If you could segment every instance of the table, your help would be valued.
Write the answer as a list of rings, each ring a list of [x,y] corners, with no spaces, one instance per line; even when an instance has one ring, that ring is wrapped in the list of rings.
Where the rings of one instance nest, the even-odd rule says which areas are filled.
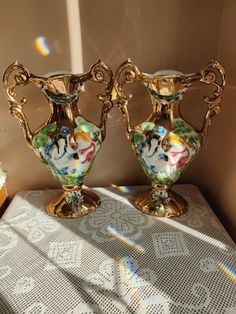
[[[101,196],[102,203],[95,213],[76,219],[66,220],[50,217],[43,211],[48,202],[59,190],[25,191],[17,194],[7,209],[0,223],[0,313],[52,314],[103,313],[143,313],[172,313],[176,314],[189,313],[236,313],[236,249],[235,245],[197,188],[192,185],[176,185],[174,190],[184,196],[189,204],[189,211],[181,217],[173,218],[156,218],[142,213],[131,205],[132,196],[145,189],[144,187],[96,188],[96,192]]]

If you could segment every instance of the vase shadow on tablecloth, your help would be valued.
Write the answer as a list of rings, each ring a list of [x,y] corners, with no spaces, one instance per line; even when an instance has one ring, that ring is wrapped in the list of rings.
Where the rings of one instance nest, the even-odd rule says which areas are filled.
[[[15,313],[13,307],[11,305],[1,293],[0,294],[0,309],[2,314],[13,314]]]
[[[120,297],[119,296],[104,288],[95,284],[92,286],[85,280],[77,275],[76,276],[66,269],[56,265],[58,270],[72,285],[80,295],[82,299],[85,303],[89,303],[89,308],[95,312],[93,313],[101,314],[105,313],[101,310],[99,305],[89,292],[86,291],[86,286],[100,292],[101,295],[105,294],[106,295],[113,300]],[[22,240],[28,244],[35,251],[46,260],[54,264],[55,261],[49,257],[36,245],[31,242],[27,239],[19,232],[13,227],[9,224],[10,229],[14,231],[17,235]],[[8,310],[0,313],[11,314],[18,313],[18,310],[15,311],[3,295],[0,294],[0,310],[2,310],[3,306]],[[133,310],[130,307],[126,302],[121,299],[119,301],[127,310],[127,314],[134,314]]]
[[[232,243],[223,232],[219,233],[219,229],[208,235],[208,225],[209,211],[203,212],[201,207],[197,208],[190,208],[189,212],[181,217],[172,219],[159,219],[143,214],[133,207],[131,198],[127,198],[128,190],[124,191],[103,188],[99,190],[102,201],[101,207],[94,213],[79,219],[63,220],[43,215],[48,220],[59,223],[64,230],[59,233],[68,233],[78,241],[82,240],[87,245],[87,249],[92,252],[90,258],[94,256],[94,252],[100,251],[117,265],[121,263],[127,266],[129,272],[133,273],[156,289],[160,295],[165,295],[170,304],[173,300],[178,300],[184,292],[191,297],[197,297],[193,280],[190,275],[187,279],[186,273],[201,272],[197,282],[212,287],[211,277],[207,280],[205,265],[199,267],[199,262],[206,257],[211,258],[226,256],[232,249]],[[91,304],[98,304],[89,293],[82,289],[82,284],[87,286],[85,279],[75,276],[59,265],[58,269],[73,285],[79,292],[84,294],[86,300],[90,300]],[[35,217],[41,210],[56,191],[45,192],[48,199],[43,199],[43,204],[39,205],[39,197],[23,197],[36,212]],[[38,247],[37,243],[33,243],[23,234],[14,228],[16,232],[46,259],[50,261],[49,257]],[[100,293],[122,302],[121,297],[99,285],[95,289]],[[59,241],[60,234],[54,237],[54,231],[50,235],[50,240]],[[129,286],[137,285],[137,281],[132,281],[128,275]],[[198,213],[199,219],[192,221],[194,217],[192,213]],[[126,304],[129,314],[133,310]],[[173,301],[175,305],[181,308],[181,304]],[[168,251],[164,246],[165,242],[169,247]],[[207,295],[207,290],[203,289],[202,293]],[[169,248],[174,241],[174,249]],[[44,240],[46,245],[47,238],[46,234]],[[178,282],[178,289],[174,288]],[[31,220],[28,225],[33,225]],[[218,281],[216,276],[216,285]]]

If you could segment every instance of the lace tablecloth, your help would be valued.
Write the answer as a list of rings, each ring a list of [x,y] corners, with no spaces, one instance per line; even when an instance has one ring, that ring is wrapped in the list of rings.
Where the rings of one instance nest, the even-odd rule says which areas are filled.
[[[137,313],[141,314],[172,313],[176,314],[189,313],[236,313],[236,250],[235,245],[217,218],[196,187],[191,185],[180,185],[173,188],[185,197],[190,207],[186,214],[177,218],[156,218],[143,214],[132,206],[130,202],[131,195],[144,188],[139,187],[107,188],[96,189],[102,200],[101,207],[95,212],[82,218],[67,220],[62,220],[50,217],[44,211],[46,204],[59,191],[52,190],[20,192],[16,195],[2,218],[0,225],[0,313],[54,314],[101,313]]]

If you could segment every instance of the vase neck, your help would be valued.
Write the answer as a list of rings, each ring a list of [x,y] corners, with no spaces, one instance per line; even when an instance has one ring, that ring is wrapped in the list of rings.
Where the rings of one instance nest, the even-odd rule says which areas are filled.
[[[172,121],[178,118],[181,118],[180,110],[180,106],[182,99],[182,98],[177,100],[176,101],[171,103],[170,106],[170,120]]]
[[[51,115],[48,122],[51,123],[58,122],[56,123],[62,124],[66,121],[69,124],[74,127],[76,126],[75,119],[79,114],[79,111],[77,107],[77,103],[76,102],[67,104],[65,105],[59,105],[53,102],[50,102],[50,104],[52,111]]]
[[[148,84],[147,87],[150,95],[152,99],[156,102],[161,105],[170,105],[170,104],[178,102],[182,100],[183,96],[187,89],[187,86],[183,86],[179,84],[177,84],[173,81],[168,82],[167,80],[166,82],[162,84],[159,82],[160,84]]]
[[[170,124],[174,119],[181,118],[180,110],[180,106],[182,99],[179,98],[174,101],[162,103],[160,100],[152,99],[153,109],[153,113],[149,116],[148,121],[152,122],[156,124],[160,122],[161,121],[167,121],[164,123]]]

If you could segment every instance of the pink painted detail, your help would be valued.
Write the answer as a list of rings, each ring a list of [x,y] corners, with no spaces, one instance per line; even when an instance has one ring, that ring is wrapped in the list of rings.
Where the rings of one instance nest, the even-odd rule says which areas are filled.
[[[95,153],[95,144],[92,142],[89,146],[83,149],[79,150],[79,154],[83,155],[84,154],[91,148],[92,148],[92,151],[88,152],[85,159],[82,163],[83,164],[87,162],[91,162],[90,161],[93,157]]]
[[[182,157],[175,163],[170,164],[170,166],[176,166],[178,168],[182,168],[186,163],[189,158],[190,153],[189,152],[188,148],[186,147],[183,151],[177,152],[171,152],[171,155],[174,157],[178,156],[180,153],[181,155],[184,154],[186,151],[187,153],[188,154]]]

